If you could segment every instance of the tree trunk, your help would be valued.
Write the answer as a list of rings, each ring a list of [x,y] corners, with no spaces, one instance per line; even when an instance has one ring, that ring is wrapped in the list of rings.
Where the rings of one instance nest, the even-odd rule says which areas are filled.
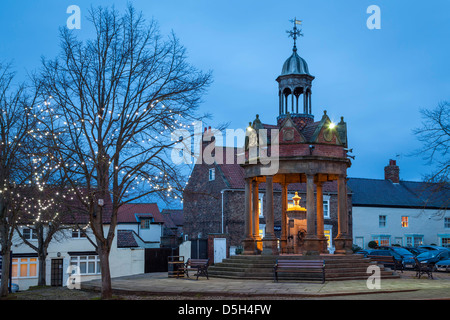
[[[39,266],[38,283],[38,286],[46,286],[46,252],[45,252],[38,254]]]
[[[10,248],[5,248],[4,253],[2,257],[2,271],[1,278],[2,278],[0,290],[0,297],[5,297],[8,295],[9,291],[9,276],[10,270],[11,252]]]
[[[111,299],[112,297],[112,289],[110,269],[109,260],[109,249],[104,247],[105,246],[100,246],[98,247],[101,269],[101,278],[102,282],[101,297],[103,299]]]

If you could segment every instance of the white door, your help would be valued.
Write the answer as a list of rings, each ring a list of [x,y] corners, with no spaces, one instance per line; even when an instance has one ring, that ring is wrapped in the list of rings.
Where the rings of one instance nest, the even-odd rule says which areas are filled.
[[[214,263],[218,263],[222,262],[222,260],[226,258],[226,238],[214,238]]]

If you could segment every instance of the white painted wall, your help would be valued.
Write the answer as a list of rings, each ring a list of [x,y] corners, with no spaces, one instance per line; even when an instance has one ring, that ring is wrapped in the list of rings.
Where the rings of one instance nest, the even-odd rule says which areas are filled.
[[[179,254],[180,256],[184,256],[184,261],[186,262],[191,256],[191,241],[184,241],[179,247]]]
[[[151,224],[149,229],[144,229],[140,228],[139,224],[122,224],[122,223],[117,225],[116,230],[131,230],[138,234],[140,238],[146,242],[160,242],[160,239],[162,235],[163,229],[163,225],[161,224]]]
[[[383,235],[390,235],[391,245],[395,243],[396,238],[402,239],[402,245],[406,247],[406,235],[423,235],[423,245],[435,244],[440,245],[442,237],[450,237],[450,228],[445,228],[444,221],[444,217],[450,218],[450,211],[441,210],[423,209],[394,208],[372,207],[354,207],[352,208],[353,224],[353,238],[354,244],[363,237],[364,248],[367,248],[368,242],[372,240],[372,236]],[[379,227],[379,215],[386,215],[386,227]],[[402,227],[401,216],[408,216],[408,227]]]
[[[63,285],[65,285],[69,275],[67,271],[70,264],[70,256],[67,252],[86,251],[95,251],[94,247],[87,238],[72,238],[72,230],[67,230],[56,235],[48,247],[48,255],[46,261],[46,277],[47,285],[51,285],[51,260],[59,258],[63,259]],[[144,273],[145,257],[145,248],[117,248],[117,232],[114,238],[110,255],[111,278],[128,275]],[[27,253],[34,253],[36,252],[23,242],[18,235],[14,235],[12,250],[14,254]],[[25,290],[32,286],[37,285],[37,276],[32,278],[13,278],[13,282],[19,285],[20,290]],[[96,275],[81,275],[81,281],[87,281],[101,278],[100,274]],[[106,235],[110,226],[104,226],[104,232]],[[91,231],[87,231],[88,235],[95,241]],[[31,242],[37,245],[37,240],[31,240]]]

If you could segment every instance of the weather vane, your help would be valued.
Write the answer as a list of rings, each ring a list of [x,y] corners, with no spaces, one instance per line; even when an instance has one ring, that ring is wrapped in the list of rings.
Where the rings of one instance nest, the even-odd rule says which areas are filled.
[[[295,18],[292,20],[290,20],[294,25],[292,32],[291,30],[286,31],[289,35],[290,38],[291,36],[294,40],[294,44],[293,51],[296,52],[297,50],[296,43],[297,37],[302,36],[304,35],[300,32],[303,30],[297,28],[297,25],[301,25],[302,23],[302,21]]]

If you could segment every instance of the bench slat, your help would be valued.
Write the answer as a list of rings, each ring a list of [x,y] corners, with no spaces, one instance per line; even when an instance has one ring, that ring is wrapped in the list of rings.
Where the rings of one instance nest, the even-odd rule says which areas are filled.
[[[326,281],[325,280],[325,264],[323,260],[277,260],[274,266],[274,282],[279,281],[277,276],[278,272],[294,273],[322,273],[322,282]]]

